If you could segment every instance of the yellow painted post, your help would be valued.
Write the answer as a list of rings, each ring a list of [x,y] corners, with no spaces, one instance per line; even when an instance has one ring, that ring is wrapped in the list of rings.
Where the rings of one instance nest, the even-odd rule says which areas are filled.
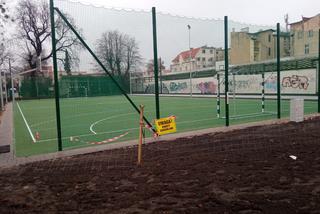
[[[138,153],[138,165],[142,164],[141,163],[142,155],[142,148],[143,132],[144,123],[143,119],[144,115],[143,115],[144,110],[144,106],[142,105],[140,105],[140,122],[139,137]]]

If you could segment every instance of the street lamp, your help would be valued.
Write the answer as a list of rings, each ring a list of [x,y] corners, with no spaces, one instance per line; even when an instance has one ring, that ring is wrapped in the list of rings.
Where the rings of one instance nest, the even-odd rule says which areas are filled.
[[[11,97],[12,101],[13,106],[14,105],[15,97],[14,98],[15,94],[15,88],[13,82],[13,75],[11,67],[11,60],[9,57],[8,61],[9,59],[9,69],[11,81],[11,93],[12,99]]]
[[[190,41],[191,35],[191,27],[188,23],[187,28],[188,26],[189,38],[189,56],[190,70],[189,69],[190,77],[190,95],[192,98],[192,62],[191,47]]]
[[[2,72],[0,68],[0,98],[1,102],[0,100],[1,107],[0,111],[4,111],[4,107],[3,96],[3,89],[2,91],[3,87],[2,89],[3,84],[2,79]]]
[[[132,80],[131,70],[129,70],[129,91],[130,95],[132,95],[132,91],[131,78]]]
[[[161,69],[162,65],[162,61],[160,56],[159,61],[159,67],[160,81],[160,93],[162,94],[163,93],[162,82],[162,67]]]

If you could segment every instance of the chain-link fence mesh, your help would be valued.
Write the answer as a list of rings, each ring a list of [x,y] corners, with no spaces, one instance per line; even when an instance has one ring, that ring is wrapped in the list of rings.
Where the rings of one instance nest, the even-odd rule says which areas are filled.
[[[16,130],[17,149],[22,151],[27,147],[40,147],[34,153],[31,148],[25,155],[40,153],[42,149],[49,151],[55,151],[58,139],[57,132],[61,131],[62,149],[68,149],[137,139],[139,134],[139,105],[145,105],[145,124],[148,128],[143,137],[152,137],[154,130],[149,128],[157,117],[176,116],[178,133],[222,126],[273,119],[290,115],[290,99],[297,98],[304,98],[304,112],[309,114],[317,111],[317,74],[318,32],[309,30],[294,29],[290,31],[280,28],[280,82],[277,77],[277,35],[276,26],[261,26],[249,25],[233,21],[179,17],[158,12],[153,21],[151,11],[138,11],[99,7],[63,0],[56,0],[54,13],[56,29],[56,50],[58,66],[57,71],[60,109],[56,107],[55,96],[54,72],[51,66],[38,64],[36,69],[25,71],[15,78],[17,85],[17,107],[15,111],[16,126],[21,127]],[[56,110],[60,116],[61,130],[57,130]],[[278,89],[280,89],[280,99],[278,99]],[[27,143],[20,147],[20,142]]]

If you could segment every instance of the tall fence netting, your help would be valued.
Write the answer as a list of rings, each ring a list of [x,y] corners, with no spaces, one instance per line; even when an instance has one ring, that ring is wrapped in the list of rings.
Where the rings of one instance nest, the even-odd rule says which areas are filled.
[[[154,97],[139,97],[131,96],[133,88],[131,80],[140,74],[138,68],[142,66],[145,60],[141,54],[152,54],[151,44],[146,43],[151,39],[151,19],[144,13],[135,13],[128,11],[115,10],[104,8],[99,8],[82,4],[65,1],[55,1],[55,5],[68,20],[93,52],[94,57],[73,31],[71,36],[76,40],[70,47],[69,55],[70,61],[75,63],[71,65],[70,71],[66,70],[66,61],[67,55],[66,51],[59,54],[64,60],[62,71],[59,83],[61,110],[61,126],[63,145],[65,149],[92,145],[109,144],[127,140],[137,139],[139,132],[139,114],[135,108],[144,105],[147,118],[152,115]],[[145,35],[150,35],[150,39],[145,42]],[[151,136],[152,132],[148,131],[145,136]],[[57,14],[56,22],[61,18]],[[98,60],[102,63],[103,67],[99,64]]]
[[[63,0],[55,0],[56,43],[58,64],[58,75],[62,149],[67,149],[106,144],[114,144],[124,141],[137,139],[139,135],[139,106],[143,105],[146,119],[144,137],[153,137],[153,131],[148,124],[153,125],[157,117],[176,116],[177,132],[182,132],[224,126],[227,120],[232,125],[274,119],[278,117],[290,117],[290,100],[298,98],[304,100],[303,110],[306,115],[317,112],[318,48],[319,36],[317,31],[302,29],[280,29],[280,80],[278,84],[277,67],[277,35],[276,26],[255,26],[229,20],[226,33],[224,20],[181,17],[158,12],[153,24],[151,11],[139,11],[99,7]],[[58,142],[57,132],[54,76],[52,66],[48,65],[40,65],[35,69],[26,71],[14,77],[17,94],[15,106],[15,138],[17,142],[17,154],[28,155],[56,151]],[[157,47],[154,46],[153,27],[156,27]],[[158,90],[154,72],[158,72]],[[159,108],[156,104],[157,91],[159,95]],[[228,56],[228,70],[226,71],[226,52]],[[154,66],[155,60],[158,65],[156,71]],[[228,46],[224,46],[227,35]],[[280,88],[280,99],[278,100],[278,90]]]
[[[291,116],[294,110],[290,106],[293,99],[303,99],[303,113],[306,115],[316,113],[318,110],[318,67],[319,39],[319,31],[315,31],[311,29],[308,29],[292,27],[291,31],[285,34],[285,33],[280,34],[280,47],[281,45],[280,53],[281,59],[280,64],[281,98],[282,102],[281,107],[282,116],[286,117]]]

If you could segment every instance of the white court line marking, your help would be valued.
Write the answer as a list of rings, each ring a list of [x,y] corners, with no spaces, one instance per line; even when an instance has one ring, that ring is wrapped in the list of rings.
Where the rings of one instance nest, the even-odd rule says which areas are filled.
[[[90,116],[95,115],[102,114],[110,112],[109,109],[108,111],[104,111],[89,113],[83,113],[77,114],[70,116],[62,117],[65,119],[69,119],[76,118],[82,116]],[[56,118],[55,118],[41,122],[30,125],[30,127],[38,126],[41,125],[46,124],[51,122],[55,122],[56,120]],[[118,112],[114,112],[112,113],[116,113]]]
[[[179,122],[178,121],[175,123],[179,124],[190,123],[194,122],[198,122],[212,120],[219,120],[219,118],[215,118],[211,119],[212,118],[207,118],[205,119],[191,120]],[[102,132],[97,133],[97,135],[103,134],[116,133],[122,131],[133,130],[138,129],[140,128],[130,128],[126,129],[116,130],[112,131]],[[83,135],[73,136],[76,137],[82,137],[94,135],[96,134],[81,134]],[[46,139],[37,141],[38,142],[48,141],[52,140],[56,140],[58,138],[54,138],[50,139]],[[46,130],[55,129],[57,128],[52,128],[48,129],[40,129],[42,130]],[[64,137],[61,139],[67,139],[70,137]]]
[[[18,102],[17,101],[17,105],[23,119],[27,128],[32,139],[35,144],[36,140],[33,135],[31,130],[28,124],[28,122],[27,122],[23,113]]]
[[[89,130],[90,128],[90,130],[93,134],[97,134],[93,129],[94,126],[99,123],[105,120],[112,119],[112,118],[124,116],[132,114],[136,114],[136,112],[132,112],[132,113],[121,114],[112,116],[105,118],[102,119],[95,122],[91,124]]]
[[[116,133],[126,131],[134,130],[138,130],[140,128],[129,128],[127,129],[117,130],[113,131],[103,132],[97,133],[97,135],[108,134],[112,133]],[[36,142],[45,142],[50,141],[57,140],[57,138],[49,138],[51,139],[40,140]],[[74,137],[81,137],[92,136],[96,134],[83,134],[81,135],[73,136]],[[62,137],[62,139],[68,139],[72,136],[67,136],[68,137]]]
[[[99,111],[101,112],[85,113],[75,114],[71,116],[62,117],[65,119],[69,119],[76,118],[82,116],[89,116],[101,114],[111,112],[109,111]],[[57,121],[56,120],[56,118],[55,118],[41,122],[30,125],[30,127],[38,126],[41,125],[53,122]],[[116,113],[115,111],[114,113]]]
[[[224,118],[205,118],[207,119],[191,120],[187,121],[177,122],[177,125],[187,123],[198,122],[211,120],[215,120],[226,119]],[[124,131],[138,130],[140,128],[126,128],[128,129],[124,129],[111,131],[97,133],[97,135],[108,134],[112,133],[116,133]],[[45,142],[50,141],[57,140],[57,138],[53,138],[49,139],[40,140],[37,142]],[[73,137],[83,137],[95,135],[96,134],[84,134],[75,136]],[[62,139],[67,139],[71,137],[69,136],[65,137],[62,137]],[[263,115],[266,116],[271,116],[271,114],[266,114],[268,115]],[[288,109],[287,111],[289,111]],[[255,116],[257,116],[256,114]]]
[[[109,110],[105,111],[102,111],[90,113],[83,113],[77,114],[70,116],[64,117],[64,119],[69,119],[78,117],[83,116],[88,116],[101,114],[108,113],[111,111]],[[47,121],[40,122],[33,124],[30,125],[30,127],[34,127],[50,123],[56,121],[56,118],[51,119],[50,117],[50,120],[45,120]],[[174,111],[176,109],[180,109],[178,110],[185,109],[191,109],[195,108],[194,106],[190,107],[183,107],[179,106],[176,108],[171,108],[168,110]],[[212,105],[202,105],[197,108],[203,108],[212,107]],[[310,108],[314,108],[311,106],[312,107],[305,106],[306,109]],[[211,111],[211,109],[209,108],[204,111]],[[276,106],[276,104],[271,104],[273,105],[268,105],[271,106]],[[118,113],[116,112],[111,112],[114,113]],[[286,112],[286,110],[283,111]],[[200,112],[202,111],[197,111]]]

